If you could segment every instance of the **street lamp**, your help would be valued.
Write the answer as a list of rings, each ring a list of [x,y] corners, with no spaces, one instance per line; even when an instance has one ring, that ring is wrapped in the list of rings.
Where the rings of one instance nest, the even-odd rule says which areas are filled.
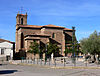
[[[45,63],[46,65],[47,57],[47,42],[45,45],[46,49],[45,50]]]
[[[72,57],[72,64],[73,62],[75,66],[75,60],[76,62],[75,57],[75,42],[74,44],[75,38],[75,27],[72,27],[72,50],[73,48]]]
[[[40,47],[40,43],[38,47],[39,53],[39,58],[41,58],[40,55],[41,54]]]
[[[75,53],[74,49],[75,51],[74,47],[75,49],[74,44],[75,37],[74,39],[75,33],[75,27],[72,27],[72,32],[73,30],[72,35],[72,47],[73,51],[72,55],[74,58],[74,51]]]
[[[77,57],[79,54],[79,45],[77,40],[77,53],[78,51]]]

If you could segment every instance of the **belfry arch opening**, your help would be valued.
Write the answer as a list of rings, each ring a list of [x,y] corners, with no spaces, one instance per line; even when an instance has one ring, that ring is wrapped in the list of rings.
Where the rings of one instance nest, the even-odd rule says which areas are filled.
[[[21,23],[23,26],[23,18],[21,18]]]

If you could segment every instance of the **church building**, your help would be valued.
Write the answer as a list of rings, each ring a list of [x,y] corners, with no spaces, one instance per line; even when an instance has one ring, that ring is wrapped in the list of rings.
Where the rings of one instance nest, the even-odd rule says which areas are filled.
[[[24,53],[19,55],[22,56],[26,56],[24,55],[28,53],[26,52],[30,49],[29,47],[31,42],[36,41],[39,43],[40,47],[40,49],[42,44],[45,48],[45,45],[47,45],[47,43],[54,43],[52,44],[56,43],[60,48],[60,53],[63,57],[64,56],[65,46],[67,43],[67,42],[72,40],[72,31],[73,33],[72,29],[70,29],[60,26],[53,25],[51,24],[39,26],[40,25],[28,25],[27,22],[27,13],[25,14],[20,14],[18,13],[16,17],[16,50],[15,48],[17,54],[18,53]]]

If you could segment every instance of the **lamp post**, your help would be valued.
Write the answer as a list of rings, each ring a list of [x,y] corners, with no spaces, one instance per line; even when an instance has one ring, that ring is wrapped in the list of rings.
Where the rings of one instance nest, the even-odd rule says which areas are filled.
[[[77,48],[76,52],[77,50],[77,59],[78,61],[79,51],[79,47],[78,40],[76,44],[78,45],[76,46]]]
[[[45,45],[46,49],[45,50],[45,64],[46,66],[47,56],[47,42]]]
[[[74,43],[75,39],[75,27],[72,27],[72,32],[73,30],[72,35],[72,50],[73,48],[72,57],[72,63],[74,63],[74,67],[76,62],[75,57],[75,41]]]
[[[61,46],[61,56],[62,54],[62,44]]]
[[[40,42],[38,47],[39,53],[39,59],[41,59],[40,56],[41,53],[40,48]]]

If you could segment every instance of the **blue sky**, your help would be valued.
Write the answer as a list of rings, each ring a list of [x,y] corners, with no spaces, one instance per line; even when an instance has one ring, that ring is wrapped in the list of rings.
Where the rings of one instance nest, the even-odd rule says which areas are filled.
[[[78,40],[83,39],[81,38],[88,37],[94,30],[98,30],[96,31],[100,32],[100,0],[0,0],[0,38],[6,39],[11,41],[15,41],[15,32],[16,20],[16,16],[18,12],[18,10],[19,12],[22,6],[23,8],[23,13],[27,12],[28,14],[28,24],[35,25],[43,25],[52,24],[60,26],[65,26],[63,27],[70,28],[70,30],[72,26],[75,26],[76,28],[76,36]]]

